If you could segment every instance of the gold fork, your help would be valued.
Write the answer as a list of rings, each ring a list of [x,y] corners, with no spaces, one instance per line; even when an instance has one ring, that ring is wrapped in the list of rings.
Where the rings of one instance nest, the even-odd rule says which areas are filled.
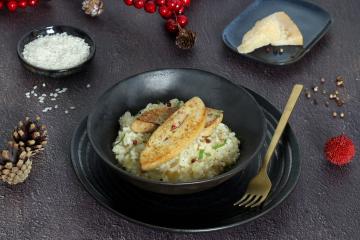
[[[251,180],[245,193],[243,197],[233,205],[248,207],[256,207],[263,203],[267,197],[271,189],[272,184],[268,176],[267,171],[268,165],[270,161],[278,143],[293,110],[301,92],[303,88],[303,85],[297,84],[293,88],[291,94],[285,107],[270,143],[267,151],[263,159],[261,168],[258,174]]]

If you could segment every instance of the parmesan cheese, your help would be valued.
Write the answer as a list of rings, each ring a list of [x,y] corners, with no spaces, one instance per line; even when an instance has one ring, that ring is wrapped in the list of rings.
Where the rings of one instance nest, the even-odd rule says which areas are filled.
[[[244,35],[241,45],[238,47],[238,51],[244,54],[252,52],[256,49],[270,44],[274,46],[293,45],[303,45],[303,37],[298,27],[285,12],[276,12],[256,22],[255,26]]]

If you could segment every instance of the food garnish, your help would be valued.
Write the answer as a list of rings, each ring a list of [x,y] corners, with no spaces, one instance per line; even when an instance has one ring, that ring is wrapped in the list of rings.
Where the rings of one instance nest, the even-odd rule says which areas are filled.
[[[213,145],[212,148],[215,149],[215,150],[220,148],[226,145],[226,140],[227,142],[226,138],[223,143]]]

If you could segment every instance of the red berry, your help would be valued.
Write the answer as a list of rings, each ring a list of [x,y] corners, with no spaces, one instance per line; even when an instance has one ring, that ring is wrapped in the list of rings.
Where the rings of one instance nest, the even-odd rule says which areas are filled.
[[[183,7],[183,2],[179,0],[177,0],[174,8],[174,11],[177,12]]]
[[[135,8],[140,9],[144,7],[145,3],[145,1],[143,0],[134,0],[134,4]]]
[[[0,10],[4,8],[4,3],[0,1]]]
[[[168,9],[169,8],[165,6],[161,6],[159,9],[159,13],[162,17],[166,19],[171,17],[172,16],[172,12]]]
[[[156,0],[156,3],[158,6],[162,6],[166,4],[166,0]]]
[[[181,0],[186,7],[189,7],[190,5],[191,0]]]
[[[27,1],[26,0],[22,0],[18,2],[18,6],[21,8],[26,8],[27,4]]]
[[[17,7],[17,2],[13,0],[12,0],[7,3],[7,7],[10,12],[12,12],[16,11]]]
[[[166,26],[166,30],[172,33],[174,33],[178,31],[178,26],[175,20],[173,19],[168,19],[165,26]]]
[[[37,5],[38,4],[38,0],[29,0],[28,3],[29,6],[33,7]]]
[[[176,6],[177,2],[176,0],[167,0],[166,4],[170,11],[174,11]]]
[[[178,15],[180,15],[184,14],[185,10],[184,6],[182,6],[177,12]]]
[[[133,0],[124,0],[124,3],[129,6],[133,5]]]
[[[187,17],[184,15],[179,15],[178,17],[177,15],[177,20],[179,24],[181,27],[185,27],[188,23],[188,17]]]
[[[156,3],[155,5],[154,1],[150,0],[151,1],[147,1],[145,4],[145,11],[149,13],[153,13],[156,12]]]

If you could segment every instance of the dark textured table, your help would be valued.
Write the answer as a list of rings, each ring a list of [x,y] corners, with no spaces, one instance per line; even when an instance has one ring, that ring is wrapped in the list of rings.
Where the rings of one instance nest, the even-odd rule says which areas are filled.
[[[35,161],[30,177],[24,184],[12,187],[0,185],[0,239],[205,239],[358,239],[360,232],[360,172],[359,153],[350,165],[340,168],[329,165],[323,158],[323,145],[327,138],[344,132],[353,138],[358,149],[360,148],[360,112],[360,23],[359,18],[360,0],[318,0],[314,1],[329,11],[335,21],[328,34],[300,62],[284,67],[265,66],[242,58],[225,47],[221,39],[221,33],[225,26],[251,2],[250,0],[233,1],[227,0],[217,1],[193,0],[189,14],[192,29],[197,30],[199,38],[195,48],[191,51],[178,51],[163,29],[163,19],[125,6],[121,0],[106,0],[106,10],[101,17],[92,20],[81,12],[81,1],[51,1],[35,10],[11,14],[0,10],[0,86],[1,103],[0,108],[0,138],[5,141],[15,123],[26,115],[40,114],[49,129],[49,144],[44,154]],[[283,107],[293,84],[302,83],[310,87],[322,77],[327,79],[327,86],[331,86],[336,75],[344,75],[350,101],[341,109],[346,113],[345,120],[331,118],[331,111],[337,107],[326,108],[321,104],[315,106],[303,96],[290,122],[300,142],[302,174],[294,192],[277,208],[259,219],[240,227],[218,232],[185,235],[156,231],[138,226],[121,219],[98,204],[85,190],[79,182],[72,168],[69,150],[72,133],[82,118],[86,116],[96,100],[105,89],[128,76],[148,70],[169,67],[191,67],[207,70],[224,76],[236,83],[250,88],[263,95],[279,108]],[[91,33],[97,44],[97,53],[89,70],[65,79],[46,79],[24,70],[17,59],[16,46],[18,39],[26,32],[36,27],[53,24],[64,24],[73,25]],[[45,113],[41,113],[46,104],[41,104],[34,98],[28,99],[24,96],[34,85],[38,86],[37,92],[48,94],[58,88],[68,87],[68,91],[60,96],[56,102],[59,108]],[[68,114],[63,112],[71,106],[77,107]],[[91,84],[90,89],[85,86]]]

